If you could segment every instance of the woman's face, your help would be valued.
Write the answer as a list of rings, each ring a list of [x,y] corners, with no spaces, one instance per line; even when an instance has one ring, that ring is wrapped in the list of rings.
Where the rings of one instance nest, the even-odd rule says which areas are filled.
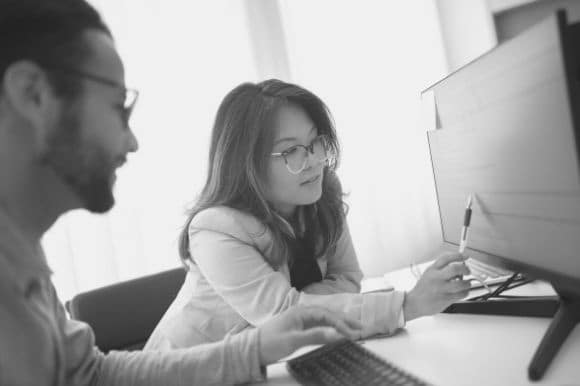
[[[266,183],[266,198],[280,214],[287,218],[291,216],[298,205],[309,205],[320,199],[322,192],[323,169],[326,161],[319,161],[309,151],[305,167],[301,172],[294,174],[289,171],[283,157],[270,157]],[[281,153],[297,145],[309,146],[318,135],[318,130],[306,112],[298,105],[289,104],[283,106],[278,110],[274,122],[274,138],[271,153]]]

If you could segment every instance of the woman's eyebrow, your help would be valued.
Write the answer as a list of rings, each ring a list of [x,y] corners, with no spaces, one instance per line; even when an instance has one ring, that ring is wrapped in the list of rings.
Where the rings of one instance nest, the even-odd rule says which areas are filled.
[[[278,145],[280,143],[288,141],[296,141],[299,139],[295,137],[285,137],[279,139],[274,142],[274,146]],[[317,129],[315,125],[313,125],[310,130],[309,135],[311,135],[313,131],[317,131],[315,130]]]

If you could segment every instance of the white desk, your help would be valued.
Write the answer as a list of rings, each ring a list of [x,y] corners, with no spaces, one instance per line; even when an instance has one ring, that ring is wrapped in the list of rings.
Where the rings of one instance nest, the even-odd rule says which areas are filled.
[[[450,314],[440,314],[433,316],[420,318],[407,323],[406,328],[393,336],[386,338],[366,340],[363,345],[382,357],[423,380],[436,385],[580,385],[580,327],[574,329],[547,370],[541,381],[531,383],[527,377],[527,367],[551,319],[545,318],[512,317],[479,315]],[[287,373],[284,363],[268,366],[268,376],[267,385],[296,385],[296,381]],[[388,279],[399,289],[410,289],[414,283],[409,270],[401,270],[388,275]],[[531,291],[542,291],[541,285],[531,287]]]

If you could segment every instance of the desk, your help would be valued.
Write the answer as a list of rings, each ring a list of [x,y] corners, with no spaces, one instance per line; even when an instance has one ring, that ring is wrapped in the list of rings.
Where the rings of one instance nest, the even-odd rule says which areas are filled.
[[[567,385],[580,385],[580,328],[574,328],[540,382],[530,382],[527,377],[527,368],[535,350],[546,330],[551,319],[545,318],[510,317],[484,315],[438,314],[433,316],[420,318],[407,323],[405,329],[388,338],[372,339],[363,342],[365,347],[399,367],[434,385]],[[262,384],[273,385],[293,385],[297,384],[287,371],[283,362],[268,367],[268,381]],[[408,269],[386,275],[387,279],[399,289],[410,289],[414,281]],[[531,286],[534,295],[542,290],[541,285]]]

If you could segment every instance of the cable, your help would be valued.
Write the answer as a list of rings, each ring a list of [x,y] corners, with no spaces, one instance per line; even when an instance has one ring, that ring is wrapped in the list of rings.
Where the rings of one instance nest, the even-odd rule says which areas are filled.
[[[501,295],[504,291],[510,290],[534,281],[534,279],[525,279],[525,277],[519,273],[515,273],[507,279],[498,286],[492,293],[476,296],[472,298],[466,300],[470,301],[489,300],[491,298],[508,298],[517,297],[519,296]],[[528,297],[526,296],[522,296],[523,298]]]

